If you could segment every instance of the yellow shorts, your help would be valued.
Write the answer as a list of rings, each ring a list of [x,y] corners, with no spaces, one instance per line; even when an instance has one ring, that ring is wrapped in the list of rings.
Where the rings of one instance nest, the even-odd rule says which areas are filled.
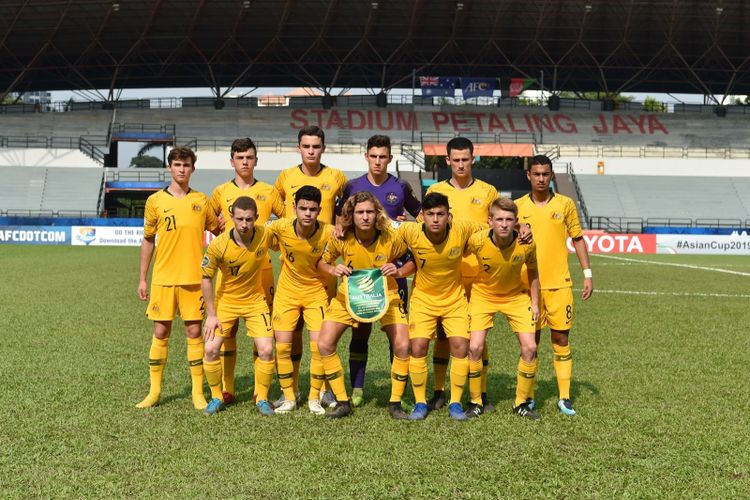
[[[230,337],[233,329],[237,327],[240,319],[244,319],[248,337],[256,338],[273,337],[273,332],[270,313],[267,305],[264,300],[260,300],[256,303],[239,306],[218,301],[216,308],[217,315],[221,323],[223,332],[216,332],[217,335],[224,337]]]
[[[274,298],[272,323],[274,331],[295,331],[302,315],[304,322],[307,327],[308,331],[319,332],[328,302],[328,294],[322,286],[316,289],[308,289],[292,291],[285,289],[280,289]]]
[[[346,308],[343,298],[338,294],[329,304],[325,311],[324,321],[331,321],[347,325],[355,328],[359,326],[359,322],[353,319]],[[406,312],[404,305],[395,291],[389,295],[389,306],[384,316],[379,320],[382,328],[383,327],[395,324],[407,325]]]
[[[433,304],[429,304],[413,297],[409,305],[409,339],[422,338],[433,339],[438,322],[440,321],[447,337],[459,337],[469,339],[468,303],[463,295],[462,298],[447,307],[437,307]]]
[[[172,286],[151,284],[150,298],[146,314],[149,319],[155,321],[172,321],[177,314],[185,321],[200,321],[204,318],[205,307],[200,284],[190,285],[180,285]]]
[[[541,290],[540,297],[540,317],[537,326],[537,331],[547,326],[555,330],[566,331],[571,329],[574,321],[573,298],[573,292],[571,287],[548,290]]]
[[[493,327],[495,313],[504,314],[513,332],[518,333],[534,333],[536,325],[532,318],[531,303],[529,294],[519,294],[515,296],[499,298],[475,295],[471,298],[469,306],[470,324],[469,330],[473,332],[487,330]]]

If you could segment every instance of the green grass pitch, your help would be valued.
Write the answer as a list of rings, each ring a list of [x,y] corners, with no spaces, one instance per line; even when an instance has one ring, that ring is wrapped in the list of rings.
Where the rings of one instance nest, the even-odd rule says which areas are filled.
[[[576,322],[571,338],[574,360],[572,393],[579,415],[571,419],[558,413],[548,334],[543,337],[537,395],[543,420],[530,423],[511,414],[517,356],[516,340],[499,319],[491,335],[491,394],[498,411],[471,422],[452,422],[443,409],[422,422],[392,421],[384,407],[389,394],[387,345],[383,334],[373,332],[366,390],[367,404],[348,419],[330,422],[310,415],[306,408],[287,416],[261,418],[251,403],[250,340],[241,338],[238,371],[239,404],[210,419],[192,410],[184,338],[178,323],[172,339],[161,407],[144,411],[133,407],[148,391],[147,354],[152,325],[144,317],[145,304],[136,298],[138,249],[14,246],[0,246],[4,398],[0,413],[0,497],[347,497],[351,498],[456,497],[462,498],[517,497],[651,498],[746,497],[750,494],[750,416],[748,367],[750,311],[750,257],[693,257],[689,256],[591,257],[597,291],[589,302],[577,301]],[[342,339],[340,353],[347,351],[348,335]],[[304,358],[302,380],[308,376]],[[580,284],[580,270],[573,277]]]

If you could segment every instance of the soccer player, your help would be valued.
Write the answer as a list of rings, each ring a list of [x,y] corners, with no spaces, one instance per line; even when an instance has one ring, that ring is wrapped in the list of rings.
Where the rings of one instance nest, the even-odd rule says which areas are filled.
[[[392,220],[402,221],[406,220],[406,211],[416,218],[422,206],[408,183],[388,173],[387,169],[392,159],[390,137],[383,135],[374,135],[367,140],[365,159],[368,164],[368,173],[362,176],[348,181],[344,188],[343,195],[339,200],[336,212],[339,216],[344,203],[352,193],[363,191],[371,192],[379,201]],[[371,324],[361,324],[359,328],[353,329],[349,353],[350,382],[352,387],[352,404],[356,407],[361,405],[364,401],[363,391],[369,351],[368,347],[371,330]],[[408,304],[408,286],[405,278],[397,279],[400,296],[404,304]],[[397,266],[402,263],[397,261]]]
[[[257,207],[257,219],[255,223],[259,225],[266,224],[272,213],[281,218],[284,213],[284,204],[277,190],[271,185],[254,178],[254,170],[258,163],[257,148],[251,138],[238,138],[231,143],[230,162],[235,171],[235,178],[214,188],[210,201],[210,206],[215,215],[221,215],[220,220],[224,223],[223,231],[228,231],[234,228],[231,213],[233,202],[240,196],[247,196],[255,200]],[[237,347],[236,330],[225,333],[221,346],[222,380],[224,403],[231,404],[235,398],[235,372]],[[264,264],[261,273],[266,303],[271,307],[274,293],[274,278],[270,257]],[[217,277],[217,287],[220,287],[221,273]],[[256,351],[253,358],[257,357]]]
[[[293,217],[294,211],[293,207],[295,191],[305,184],[317,187],[322,193],[320,220],[330,224],[334,223],[334,211],[337,199],[342,196],[347,179],[341,171],[327,166],[321,163],[321,157],[325,150],[325,135],[322,129],[316,126],[309,126],[301,129],[298,134],[298,144],[297,148],[302,160],[300,164],[282,171],[277,178],[275,186],[285,203],[285,210],[288,217]]]
[[[168,345],[173,320],[178,311],[184,323],[187,340],[187,357],[192,379],[192,398],[194,407],[201,411],[207,406],[203,391],[203,342],[201,338],[201,325],[204,309],[200,286],[201,281],[200,270],[204,230],[218,231],[218,222],[209,208],[208,199],[205,194],[192,190],[188,185],[195,168],[196,154],[188,147],[175,147],[169,152],[167,168],[172,176],[169,186],[149,196],[146,202],[144,218],[144,237],[141,245],[138,295],[141,300],[148,300],[147,317],[154,322],[154,332],[149,354],[150,389],[148,395],[136,407],[148,408],[158,405],[160,399],[163,374],[168,355]],[[152,258],[154,262],[150,292],[148,292],[147,277]]]
[[[388,336],[394,351],[394,357],[391,369],[391,395],[389,401],[389,412],[394,419],[405,419],[408,415],[401,409],[401,402],[409,371],[409,344],[407,324],[404,306],[399,296],[394,278],[404,277],[414,271],[414,263],[410,262],[399,268],[392,262],[406,253],[406,246],[391,226],[391,222],[385,214],[383,207],[371,193],[363,191],[352,195],[343,206],[340,222],[344,232],[343,239],[333,238],[329,241],[322,258],[318,263],[318,270],[337,277],[349,276],[354,269],[380,269],[387,282],[389,304],[384,316],[380,320],[381,326]],[[347,310],[345,303],[346,285],[342,280],[338,293],[331,301],[326,311],[318,341],[318,345],[326,378],[339,404],[326,417],[338,418],[350,415],[352,411],[345,385],[341,362],[336,350],[339,339],[348,326],[355,326],[356,322]],[[346,264],[335,264],[337,257],[342,257]]]
[[[495,187],[472,176],[472,169],[475,159],[473,154],[474,148],[473,143],[467,138],[457,137],[450,140],[446,146],[447,152],[446,161],[451,169],[451,177],[447,180],[436,183],[429,187],[427,193],[440,193],[448,197],[451,212],[455,220],[467,220],[480,223],[487,222],[488,207],[499,196]],[[448,365],[449,345],[442,328],[438,328],[438,332],[433,352],[434,386],[434,393],[428,405],[431,410],[441,408],[445,403],[444,389]],[[462,262],[461,273],[467,297],[471,295],[471,285],[478,273],[478,264],[475,255],[467,255]],[[481,374],[483,407],[485,412],[493,412],[493,407],[487,398],[487,376],[489,361],[488,349],[484,347],[483,352],[483,367]]]
[[[532,192],[516,201],[521,222],[529,225],[535,236],[541,294],[539,321],[536,328],[537,344],[543,327],[549,325],[553,350],[553,364],[555,369],[559,393],[558,408],[565,415],[572,416],[576,414],[570,398],[570,384],[572,368],[572,358],[569,342],[569,333],[574,321],[572,283],[568,265],[567,237],[572,238],[574,248],[584,276],[582,297],[585,301],[592,295],[594,288],[588,254],[574,201],[568,197],[550,191],[549,187],[554,175],[551,160],[542,154],[532,157],[527,174]],[[534,409],[533,387],[527,405]]]
[[[339,170],[326,166],[320,162],[325,149],[325,135],[323,130],[316,126],[308,126],[299,130],[297,149],[301,156],[301,164],[282,171],[277,178],[275,186],[284,201],[286,216],[290,218],[294,217],[293,201],[296,190],[305,185],[317,187],[321,192],[321,197],[319,221],[333,224],[336,201],[342,194],[347,180],[344,174]],[[294,365],[294,382],[295,392],[298,392],[299,366],[303,350],[301,324],[293,336],[292,358]],[[329,296],[335,295],[336,285],[336,279],[329,279],[326,285]],[[328,405],[334,403],[333,398],[328,398]],[[281,403],[281,399],[275,403]],[[321,398],[326,399],[324,394]]]
[[[518,363],[516,395],[513,410],[518,415],[535,420],[539,419],[538,415],[526,402],[537,372],[535,328],[539,312],[538,298],[539,292],[539,282],[537,273],[535,243],[521,245],[518,240],[519,235],[515,228],[517,224],[517,208],[514,202],[508,198],[498,198],[490,204],[489,215],[490,230],[478,232],[470,237],[466,250],[476,256],[480,266],[480,271],[473,283],[469,307],[470,327],[469,368],[469,379],[471,403],[466,412],[467,418],[477,417],[483,413],[482,390],[480,376],[482,368],[482,355],[488,331],[492,328],[495,313],[502,313],[517,336],[521,353]],[[521,276],[525,266],[529,287]]]
[[[434,336],[437,324],[441,321],[449,343],[451,360],[451,384],[449,414],[453,419],[462,420],[467,418],[461,405],[461,397],[469,372],[469,336],[468,303],[461,275],[462,257],[469,237],[475,232],[485,228],[486,224],[462,220],[451,222],[448,197],[439,193],[429,193],[422,200],[422,213],[423,223],[409,222],[402,223],[399,232],[410,249],[415,261],[417,270],[409,306],[409,335],[411,350],[409,370],[416,404],[409,418],[413,420],[421,420],[427,416],[428,410],[426,402],[427,356],[430,341]]]
[[[220,349],[225,336],[236,331],[240,318],[244,319],[248,336],[253,337],[258,356],[254,362],[255,394],[257,398],[257,407],[262,416],[273,416],[274,411],[268,399],[268,394],[275,370],[275,362],[273,354],[273,334],[269,309],[265,299],[262,283],[262,269],[268,258],[268,251],[273,241],[273,234],[264,226],[256,225],[258,209],[254,199],[242,195],[233,202],[231,212],[232,228],[215,239],[209,245],[201,263],[202,277],[201,286],[207,315],[204,327],[205,351],[204,366],[212,397],[204,413],[210,415],[222,410],[224,406],[220,357]],[[219,269],[223,277],[214,294],[213,279]]]
[[[325,278],[317,269],[317,264],[332,234],[333,226],[319,221],[321,193],[317,187],[304,185],[294,193],[294,211],[297,218],[276,220],[268,224],[282,253],[282,266],[274,298],[272,322],[276,340],[277,369],[279,382],[285,396],[275,409],[276,413],[289,413],[297,408],[295,389],[293,382],[292,342],[294,331],[302,316],[308,329],[311,354],[310,369],[310,390],[308,398],[308,408],[314,415],[325,415],[319,399],[325,376],[318,348],[318,338],[325,309],[328,304],[328,295],[325,288]]]

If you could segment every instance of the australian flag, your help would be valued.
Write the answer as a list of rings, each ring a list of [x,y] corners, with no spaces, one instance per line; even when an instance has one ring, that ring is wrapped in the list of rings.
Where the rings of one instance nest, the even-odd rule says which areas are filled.
[[[461,78],[460,81],[464,99],[482,96],[492,96],[495,89],[499,88],[498,81],[496,78]]]
[[[447,96],[454,97],[457,80],[455,77],[443,77],[425,76],[423,77],[419,77],[423,97],[424,96]]]

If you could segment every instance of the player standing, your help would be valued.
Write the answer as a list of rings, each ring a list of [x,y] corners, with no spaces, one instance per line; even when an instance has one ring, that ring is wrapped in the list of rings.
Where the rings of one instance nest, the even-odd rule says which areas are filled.
[[[218,222],[209,208],[208,199],[205,194],[192,190],[188,185],[195,168],[196,154],[188,147],[175,147],[168,153],[168,168],[172,177],[169,186],[149,196],[146,202],[144,217],[144,234],[141,246],[138,295],[141,300],[148,300],[147,317],[154,322],[154,332],[149,354],[150,389],[148,395],[136,406],[141,409],[155,406],[159,403],[164,370],[168,355],[168,343],[174,318],[178,311],[184,323],[187,340],[187,357],[192,379],[192,398],[194,407],[200,411],[207,406],[203,391],[203,341],[201,337],[201,325],[204,309],[201,287],[200,264],[203,246],[204,230],[218,230]],[[148,292],[147,277],[152,258],[154,262],[150,293]]]
[[[235,171],[235,178],[214,188],[210,201],[210,206],[215,215],[221,215],[224,222],[223,232],[229,231],[233,226],[231,208],[236,199],[241,196],[247,196],[255,200],[257,207],[257,219],[254,223],[260,225],[267,223],[272,213],[281,218],[284,213],[284,204],[277,190],[271,185],[254,178],[254,170],[258,164],[257,147],[250,138],[238,138],[231,143],[230,162]],[[229,332],[224,332],[225,336],[221,345],[222,382],[224,403],[231,404],[235,398],[235,372],[237,347],[236,330]],[[270,257],[263,265],[261,273],[265,300],[270,308],[272,304],[274,292],[274,277]],[[217,278],[217,287],[220,287],[221,273]],[[257,358],[256,351],[253,358]]]
[[[204,413],[210,415],[222,410],[224,405],[221,383],[220,349],[225,337],[237,331],[240,318],[244,319],[248,336],[253,337],[258,356],[254,361],[255,394],[257,398],[257,407],[262,416],[271,416],[275,414],[268,400],[268,394],[275,370],[273,351],[273,334],[269,309],[265,300],[261,276],[264,264],[268,259],[268,251],[272,244],[273,235],[265,226],[256,226],[258,208],[254,200],[249,197],[243,196],[236,199],[232,206],[232,228],[215,239],[209,244],[201,264],[202,276],[201,287],[206,308],[206,320],[204,326],[205,351],[204,366],[212,397]],[[223,279],[218,283],[214,294],[213,279],[219,269]]]
[[[388,336],[394,351],[394,357],[391,369],[391,395],[389,401],[389,412],[395,419],[405,419],[408,415],[401,409],[401,402],[409,371],[409,341],[405,308],[399,296],[394,278],[404,277],[413,272],[414,264],[410,262],[399,268],[392,262],[406,253],[406,245],[391,227],[391,223],[377,199],[370,193],[364,191],[353,194],[344,205],[340,221],[344,232],[343,239],[331,238],[318,265],[318,270],[337,277],[343,277],[358,269],[380,269],[387,282],[388,308],[380,320],[381,326]],[[341,362],[336,350],[339,339],[348,326],[355,326],[356,322],[348,311],[345,304],[346,284],[342,282],[335,297],[331,301],[326,311],[318,341],[318,345],[326,376],[339,404],[327,417],[338,418],[351,414],[351,407],[346,390]],[[347,264],[335,264],[337,257],[342,257]]]
[[[574,248],[584,275],[582,298],[586,301],[593,293],[593,283],[588,254],[574,201],[568,197],[550,191],[550,183],[554,176],[551,160],[542,154],[532,157],[527,175],[531,185],[531,192],[516,201],[521,222],[529,225],[535,236],[541,293],[539,321],[536,328],[537,344],[543,327],[549,325],[554,356],[553,360],[559,391],[558,409],[564,414],[572,417],[576,414],[570,398],[570,384],[572,368],[572,358],[569,342],[569,333],[574,321],[572,284],[568,264],[567,237],[572,238]],[[534,409],[533,388],[527,404]]]
[[[469,332],[468,303],[461,275],[462,258],[468,238],[475,232],[488,226],[484,224],[463,220],[451,222],[448,197],[439,193],[430,193],[422,200],[422,213],[423,223],[404,222],[398,231],[410,249],[415,260],[417,270],[409,306],[409,335],[411,350],[409,370],[416,404],[409,418],[413,420],[421,420],[427,416],[428,408],[426,403],[427,355],[430,340],[434,337],[437,324],[441,321],[449,343],[451,362],[451,384],[449,414],[455,420],[465,420],[466,416],[460,402],[469,371]]]
[[[539,294],[539,283],[537,271],[535,243],[520,245],[515,229],[517,222],[517,206],[508,198],[498,198],[490,205],[489,220],[490,230],[476,233],[469,239],[467,250],[476,256],[481,269],[473,284],[469,308],[470,323],[469,376],[471,404],[466,413],[467,417],[477,417],[483,413],[480,374],[482,367],[482,354],[487,334],[492,327],[495,314],[502,313],[506,318],[519,343],[521,354],[518,362],[516,396],[512,411],[521,416],[537,420],[539,416],[526,402],[534,382],[537,370],[535,327],[539,312],[538,298]],[[525,266],[529,287],[521,275]]]
[[[446,161],[451,169],[451,178],[434,184],[429,187],[427,193],[441,193],[447,197],[454,220],[466,220],[481,223],[487,222],[488,207],[499,196],[495,187],[481,180],[473,178],[472,167],[474,163],[474,145],[470,140],[462,137],[457,137],[450,140],[446,146],[447,153]],[[448,365],[449,347],[443,329],[439,327],[433,352],[434,386],[434,394],[428,405],[431,410],[441,408],[445,403],[444,389]],[[478,273],[479,267],[475,255],[467,255],[461,264],[461,273],[467,298],[471,296],[471,286]],[[489,352],[485,345],[483,352],[483,367],[481,371],[482,397],[484,412],[491,412],[493,407],[487,398],[487,377],[489,361]]]
[[[345,175],[339,170],[327,166],[321,163],[322,155],[325,151],[325,135],[323,130],[316,126],[308,126],[299,130],[297,149],[301,156],[301,164],[282,171],[277,178],[275,186],[284,201],[286,217],[294,217],[294,197],[296,190],[305,185],[309,185],[318,188],[321,192],[319,221],[334,224],[334,212],[337,199],[342,195],[346,179]],[[301,326],[293,334],[292,358],[294,366],[293,384],[297,394],[298,392],[299,366],[303,350]],[[330,296],[335,295],[336,283],[335,279],[329,279],[327,287]],[[332,397],[326,403],[333,403]],[[281,404],[281,400],[275,403]]]
[[[274,234],[282,255],[282,264],[273,306],[273,325],[276,341],[278,379],[284,393],[284,399],[276,409],[276,413],[289,413],[297,408],[295,390],[293,382],[292,341],[294,331],[302,317],[308,329],[311,354],[310,367],[310,390],[308,398],[308,407],[313,414],[324,416],[325,412],[319,400],[325,376],[318,348],[318,336],[328,302],[328,295],[325,288],[325,278],[317,269],[317,264],[332,234],[333,226],[319,221],[321,193],[318,188],[305,185],[294,193],[294,219],[282,219],[271,222],[267,226]]]
[[[393,220],[404,221],[406,211],[416,218],[422,206],[408,183],[388,173],[387,169],[392,159],[390,137],[383,135],[374,135],[367,140],[365,159],[369,165],[367,174],[348,181],[344,188],[343,195],[339,200],[336,212],[339,216],[344,203],[351,194],[361,191],[370,192],[378,199],[388,216]],[[363,391],[369,351],[370,324],[360,324],[360,327],[353,330],[349,351],[350,382],[352,387],[352,404],[356,407],[361,405],[364,401]],[[398,278],[397,282],[400,296],[404,304],[408,304],[408,286],[405,278]]]

